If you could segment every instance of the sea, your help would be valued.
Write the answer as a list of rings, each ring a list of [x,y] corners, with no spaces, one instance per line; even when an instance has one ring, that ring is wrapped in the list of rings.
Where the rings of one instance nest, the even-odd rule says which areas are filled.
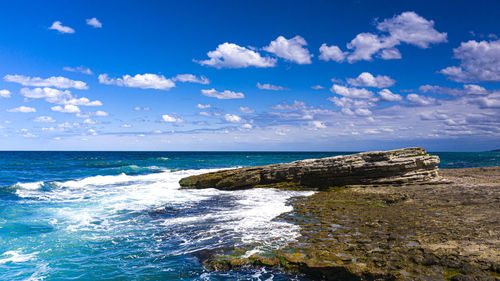
[[[281,191],[269,188],[234,191],[222,191],[213,189],[193,190],[180,189],[178,182],[182,177],[230,168],[288,162],[296,160],[349,154],[354,152],[43,152],[1,151],[0,156],[0,280],[308,280],[304,277],[285,274],[275,270],[249,268],[221,273],[207,271],[199,261],[202,254],[218,249],[244,248],[247,255],[281,248],[299,237],[299,227],[277,217],[293,209],[287,202],[291,197],[312,195],[313,191]],[[440,169],[492,166],[500,166],[500,152],[465,153],[435,152],[441,158]]]

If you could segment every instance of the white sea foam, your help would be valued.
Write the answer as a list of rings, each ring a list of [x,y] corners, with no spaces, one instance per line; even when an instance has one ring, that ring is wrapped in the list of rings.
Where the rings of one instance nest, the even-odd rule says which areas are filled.
[[[280,220],[274,220],[279,215],[293,210],[292,206],[286,204],[287,200],[296,196],[309,196],[315,192],[309,191],[300,192],[296,191],[284,191],[275,189],[261,188],[233,192],[223,191],[218,191],[218,195],[232,195],[235,205],[227,208],[200,215],[168,219],[162,223],[166,226],[177,226],[182,225],[188,227],[203,224],[209,225],[210,229],[205,231],[192,239],[186,240],[184,244],[202,244],[201,242],[205,240],[213,239],[225,234],[238,239],[237,245],[254,245],[257,247],[247,253],[248,256],[255,253],[270,249],[277,249],[294,240],[299,236],[299,227],[290,223]]]
[[[14,185],[16,187],[20,189],[32,190],[36,190],[41,188],[44,183],[43,181],[37,181],[39,182],[35,182],[21,183],[19,182]]]
[[[4,257],[0,259],[0,264],[11,263],[20,263],[35,259],[38,252],[36,252],[28,254],[23,254],[19,251],[8,251],[3,253],[0,257]]]
[[[299,228],[295,225],[275,218],[283,213],[291,211],[292,207],[286,204],[287,200],[295,196],[308,196],[314,192],[285,191],[268,188],[263,188],[238,191],[223,191],[212,189],[188,190],[180,189],[179,180],[187,176],[214,171],[214,169],[169,171],[144,175],[121,175],[93,176],[82,179],[53,183],[54,188],[43,190],[34,186],[43,186],[42,182],[27,184],[27,188],[16,189],[17,196],[56,203],[57,207],[52,204],[45,211],[50,213],[50,224],[57,228],[70,232],[91,231],[82,236],[91,239],[109,239],[110,235],[115,237],[130,235],[131,229],[142,230],[153,228],[157,231],[164,231],[174,236],[178,235],[182,242],[178,254],[194,251],[209,247],[218,247],[232,239],[237,245],[252,245],[256,248],[247,255],[263,250],[278,248],[297,238]],[[151,222],[145,226],[135,214],[160,209],[166,206],[180,211],[170,218],[162,218],[163,223]],[[186,227],[192,227],[194,232],[187,233],[183,232]],[[205,200],[210,201],[207,206],[199,205]],[[183,213],[184,209],[189,211],[192,206],[191,212]],[[203,230],[197,230],[199,226],[203,226]],[[204,211],[199,211],[201,207],[205,207]],[[177,233],[174,229],[180,229]],[[164,230],[155,229],[160,227]]]

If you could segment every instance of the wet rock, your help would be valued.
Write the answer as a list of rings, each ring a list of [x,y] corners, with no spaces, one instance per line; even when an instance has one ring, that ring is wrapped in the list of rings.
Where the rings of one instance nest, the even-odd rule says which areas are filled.
[[[440,175],[446,178],[447,182],[439,184],[415,183],[404,186],[386,185],[343,188],[336,188],[318,192],[311,196],[295,198],[289,202],[295,208],[292,212],[281,217],[301,226],[301,236],[298,241],[272,253],[265,253],[272,262],[260,262],[258,257],[253,257],[248,263],[241,261],[239,256],[235,256],[236,262],[228,262],[227,255],[220,258],[212,258],[216,265],[209,268],[225,269],[238,267],[235,265],[276,267],[284,271],[304,274],[314,280],[469,280],[500,280],[500,218],[497,213],[500,208],[500,167],[441,170]],[[406,200],[387,202],[403,195]],[[476,204],[467,204],[473,200]]]
[[[427,154],[423,148],[416,147],[387,151],[377,151],[317,159],[302,160],[289,163],[233,169],[187,177],[180,180],[180,185],[185,188],[215,188],[225,190],[233,190],[257,187],[298,187],[323,188],[348,185],[401,184],[427,181],[438,178],[437,169],[435,165],[439,163],[439,157]],[[406,198],[396,196],[392,198],[387,198],[388,203],[393,203]]]

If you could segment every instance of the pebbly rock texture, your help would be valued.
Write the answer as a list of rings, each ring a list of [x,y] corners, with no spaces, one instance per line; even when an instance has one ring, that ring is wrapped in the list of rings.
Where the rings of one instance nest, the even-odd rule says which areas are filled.
[[[381,151],[365,152],[356,154],[318,159],[311,159],[296,161],[288,163],[226,170],[188,177],[180,180],[180,185],[185,188],[213,188],[225,190],[233,190],[257,187],[306,187],[322,189],[335,186],[379,184],[401,184],[426,181],[438,178],[437,165],[440,157],[427,154],[423,148],[416,147],[387,151]]]

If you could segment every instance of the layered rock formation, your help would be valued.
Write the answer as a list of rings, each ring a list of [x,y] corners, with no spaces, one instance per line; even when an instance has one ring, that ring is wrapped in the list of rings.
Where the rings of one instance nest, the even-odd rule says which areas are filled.
[[[438,176],[436,164],[439,164],[439,157],[427,154],[425,150],[417,147],[386,151],[377,151],[317,159],[300,160],[289,163],[234,169],[226,170],[189,177],[181,179],[180,185],[185,188],[215,188],[225,190],[233,190],[257,187],[277,187],[281,186],[298,187],[325,188],[334,186],[378,184],[400,184],[425,181],[437,178]]]

